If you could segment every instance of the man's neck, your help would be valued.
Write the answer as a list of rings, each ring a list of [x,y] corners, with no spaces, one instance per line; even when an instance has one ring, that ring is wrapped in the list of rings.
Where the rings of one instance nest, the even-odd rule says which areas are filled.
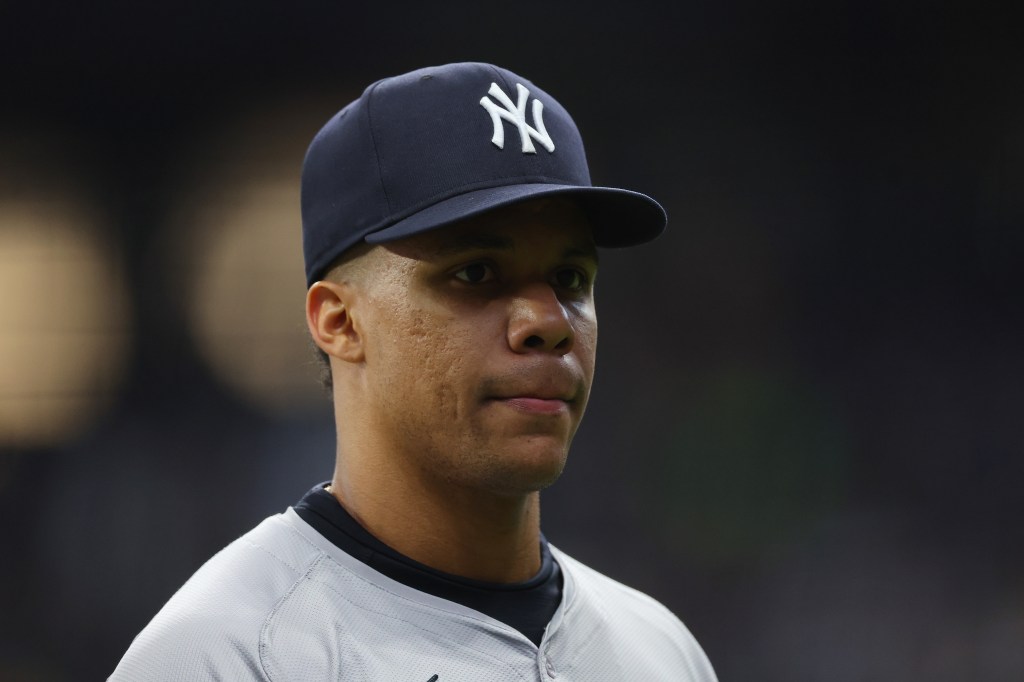
[[[391,548],[412,559],[437,570],[467,578],[494,583],[511,583],[526,581],[539,571],[541,562],[539,546],[539,492],[512,497],[450,487],[438,490],[427,485],[391,480],[386,487],[360,485],[359,480],[336,471],[330,489],[332,495],[369,532]]]

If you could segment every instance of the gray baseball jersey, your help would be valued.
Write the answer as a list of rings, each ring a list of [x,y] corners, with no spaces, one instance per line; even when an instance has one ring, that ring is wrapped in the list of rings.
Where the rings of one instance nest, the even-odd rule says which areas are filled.
[[[110,678],[116,681],[183,680],[335,680],[405,682],[570,682],[677,681],[710,682],[716,679],[710,663],[688,629],[660,603],[597,572],[552,547],[552,552],[564,575],[563,598],[538,647],[517,630],[469,608],[411,588],[393,580],[345,553],[290,510],[269,518],[213,557],[179,590],[134,641]]]

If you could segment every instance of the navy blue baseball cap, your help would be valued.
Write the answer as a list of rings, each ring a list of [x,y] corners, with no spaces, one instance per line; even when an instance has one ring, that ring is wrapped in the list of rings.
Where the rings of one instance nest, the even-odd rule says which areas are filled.
[[[320,279],[339,256],[359,242],[381,243],[437,228],[490,210],[539,197],[568,196],[581,207],[591,223],[597,247],[631,246],[649,241],[663,232],[668,217],[660,204],[647,195],[623,189],[592,186],[581,135],[569,114],[555,99],[528,80],[502,68],[484,63],[458,63],[426,68],[376,82],[327,122],[311,143],[303,164],[301,192],[303,239],[307,286]]]

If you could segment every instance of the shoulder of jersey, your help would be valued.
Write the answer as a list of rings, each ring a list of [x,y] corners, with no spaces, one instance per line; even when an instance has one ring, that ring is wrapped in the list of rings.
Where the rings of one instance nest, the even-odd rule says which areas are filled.
[[[564,553],[553,546],[552,550],[563,569],[570,572],[578,586],[588,594],[590,599],[596,599],[598,604],[604,608],[615,608],[617,617],[639,617],[649,624],[675,629],[680,627],[685,628],[682,623],[668,608],[652,597],[636,589],[619,582]]]
[[[673,679],[713,682],[717,679],[709,660],[689,629],[665,606],[647,594],[623,584],[605,575],[552,547],[552,551],[567,577],[566,584],[572,583],[571,593],[567,595],[566,618],[576,622],[598,621],[602,623],[607,648],[622,650],[622,659],[635,658],[661,662],[672,669]]]
[[[185,583],[135,639],[109,680],[128,682],[211,679],[266,680],[258,654],[261,630],[269,613],[322,554],[295,533],[282,533],[283,520],[277,516],[269,518],[211,558]]]

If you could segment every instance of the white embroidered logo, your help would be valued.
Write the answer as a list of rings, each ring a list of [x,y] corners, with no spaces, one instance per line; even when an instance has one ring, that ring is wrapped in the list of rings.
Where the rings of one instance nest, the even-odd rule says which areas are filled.
[[[534,139],[550,152],[554,152],[555,146],[545,128],[542,116],[543,112],[543,103],[534,97],[532,109],[534,127],[526,123],[526,107],[529,96],[528,90],[521,84],[517,83],[518,101],[515,105],[496,83],[492,82],[488,94],[496,99],[505,109],[501,108],[485,95],[479,102],[490,114],[494,128],[494,132],[491,141],[501,150],[504,146],[504,129],[501,119],[505,119],[517,127],[521,138],[523,153],[536,154]]]

